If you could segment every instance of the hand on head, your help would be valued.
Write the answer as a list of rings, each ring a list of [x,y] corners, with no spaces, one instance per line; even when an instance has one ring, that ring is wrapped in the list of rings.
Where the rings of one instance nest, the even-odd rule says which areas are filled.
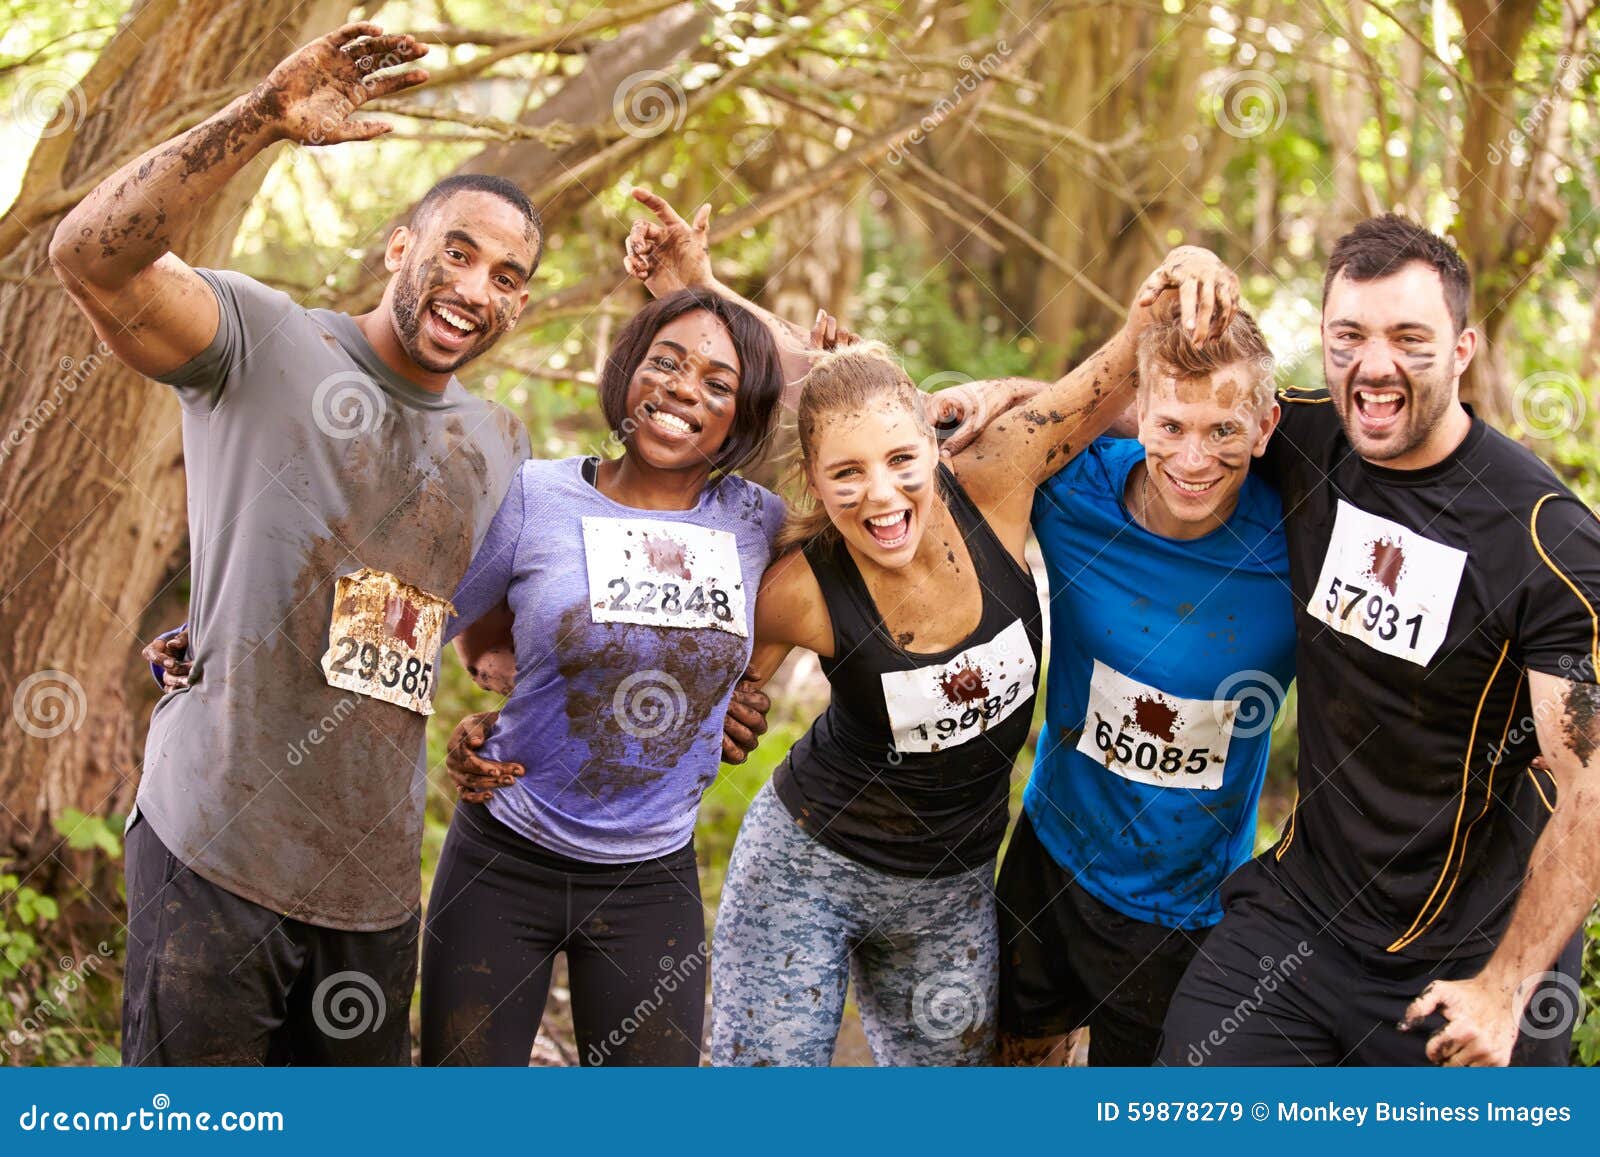
[[[1211,251],[1195,246],[1181,246],[1169,252],[1159,267],[1144,281],[1135,297],[1134,310],[1130,312],[1130,322],[1153,319],[1160,308],[1173,309],[1173,297],[1158,305],[1163,295],[1174,294],[1177,315],[1196,346],[1203,346],[1210,337],[1221,334],[1227,327],[1240,303],[1240,288],[1237,276]]]
[[[836,317],[820,307],[807,343],[809,349],[823,352],[858,343],[861,339],[856,333],[845,328]]]

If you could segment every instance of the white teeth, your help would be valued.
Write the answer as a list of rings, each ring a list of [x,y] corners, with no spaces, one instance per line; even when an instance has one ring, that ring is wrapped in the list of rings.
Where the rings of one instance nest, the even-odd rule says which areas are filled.
[[[433,307],[434,313],[460,332],[472,332],[476,327],[471,321],[441,305],[435,304]]]
[[[692,427],[685,421],[675,415],[662,411],[654,411],[651,416],[657,424],[680,433],[692,433]]]
[[[905,516],[907,512],[902,511],[893,514],[876,516],[867,519],[866,521],[871,525],[887,527],[900,523]]]
[[[1399,402],[1403,396],[1399,393],[1395,392],[1374,393],[1362,390],[1361,395],[1367,403],[1378,404],[1386,404],[1392,402]]]
[[[1210,489],[1215,484],[1211,482],[1200,484],[1187,483],[1175,478],[1169,477],[1170,481],[1177,487],[1182,490],[1190,492],[1202,492]]]

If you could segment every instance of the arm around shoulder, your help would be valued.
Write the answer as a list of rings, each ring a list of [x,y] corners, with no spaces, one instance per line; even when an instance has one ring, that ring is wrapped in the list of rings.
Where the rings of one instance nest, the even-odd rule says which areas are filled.
[[[750,677],[760,684],[771,678],[789,651],[798,646],[824,657],[831,657],[834,649],[832,625],[820,587],[802,550],[794,548],[774,560],[763,576],[757,596],[755,619],[755,644],[749,667]]]

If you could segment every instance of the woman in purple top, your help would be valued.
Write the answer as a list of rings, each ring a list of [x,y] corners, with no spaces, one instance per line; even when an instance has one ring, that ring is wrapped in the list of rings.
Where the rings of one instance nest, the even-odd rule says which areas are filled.
[[[622,456],[524,463],[457,593],[451,631],[494,637],[511,621],[516,683],[481,749],[484,759],[520,765],[524,774],[494,792],[462,799],[447,835],[430,895],[422,965],[422,1063],[526,1065],[542,1015],[555,954],[567,953],[574,1020],[583,1064],[698,1064],[704,1013],[705,928],[692,839],[698,800],[717,772],[727,703],[751,653],[756,589],[785,513],[781,499],[731,472],[757,458],[767,444],[783,378],[776,344],[766,325],[733,302],[706,290],[685,289],[647,305],[618,335],[599,384],[603,411],[622,448]]]

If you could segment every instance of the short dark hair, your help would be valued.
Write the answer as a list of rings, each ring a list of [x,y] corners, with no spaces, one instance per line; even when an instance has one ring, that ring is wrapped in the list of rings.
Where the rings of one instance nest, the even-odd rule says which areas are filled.
[[[627,393],[634,374],[642,363],[661,328],[680,317],[700,310],[711,314],[729,331],[740,363],[740,384],[735,396],[735,419],[727,439],[712,460],[713,470],[726,475],[758,459],[769,443],[784,382],[777,346],[767,326],[750,311],[708,289],[692,286],[655,300],[643,307],[619,332],[609,352],[598,387],[602,410],[611,430],[621,436],[632,420],[627,411]]]
[[[412,229],[419,227],[426,217],[451,196],[464,191],[483,192],[502,199],[514,207],[531,227],[536,238],[535,265],[540,261],[544,242],[544,230],[540,214],[522,189],[507,178],[491,174],[466,173],[448,176],[436,183],[415,205],[410,217]]]
[[[1472,288],[1471,273],[1465,261],[1450,242],[1419,225],[1395,214],[1390,213],[1362,221],[1335,243],[1326,271],[1323,292],[1324,303],[1334,280],[1342,273],[1353,281],[1372,281],[1396,273],[1407,264],[1419,262],[1436,271],[1442,283],[1445,300],[1458,334],[1467,327]]]

